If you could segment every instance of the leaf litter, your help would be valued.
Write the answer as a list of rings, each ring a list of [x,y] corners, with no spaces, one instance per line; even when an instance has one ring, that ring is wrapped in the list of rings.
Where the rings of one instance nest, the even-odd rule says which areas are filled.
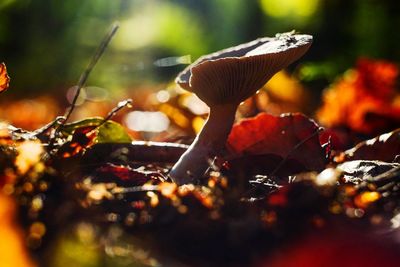
[[[162,261],[178,266],[246,266],[277,266],[275,253],[284,247],[288,255],[301,258],[309,266],[315,266],[304,255],[314,254],[317,244],[333,244],[331,249],[337,249],[337,243],[353,244],[346,241],[350,236],[366,240],[368,249],[373,250],[378,256],[374,258],[391,265],[398,257],[395,249],[385,251],[383,246],[396,241],[392,238],[382,245],[372,242],[379,237],[375,232],[394,231],[398,229],[400,170],[398,160],[400,153],[400,141],[397,129],[361,143],[348,150],[331,151],[336,157],[330,157],[321,143],[322,128],[307,116],[297,113],[274,116],[264,113],[242,121],[235,125],[229,137],[226,154],[210,160],[210,168],[197,184],[178,185],[169,180],[168,171],[179,156],[188,148],[183,144],[134,142],[123,126],[110,120],[121,108],[130,104],[128,100],[115,107],[105,118],[88,118],[78,122],[66,123],[68,116],[60,117],[41,129],[32,132],[4,124],[0,133],[0,161],[2,165],[0,176],[1,196],[0,206],[8,201],[3,196],[14,201],[19,212],[19,223],[25,231],[19,239],[40,260],[58,241],[58,233],[83,223],[100,229],[96,238],[107,255],[114,254],[125,255],[146,266],[162,266]],[[321,258],[333,266],[364,260],[356,251],[345,258],[326,255]],[[392,72],[384,76],[382,98],[389,101],[386,95],[392,93]],[[360,80],[370,79],[362,73],[374,71],[374,63],[367,61],[359,65]],[[119,247],[132,243],[149,253],[142,254],[128,246],[123,252]],[[346,124],[355,130],[376,132],[374,128],[358,128],[357,124]],[[291,266],[291,257],[285,256],[278,266]],[[373,76],[373,86],[382,87],[378,82],[382,75]],[[325,233],[331,230],[340,234],[336,239]],[[358,80],[351,82],[352,86],[368,86]],[[361,236],[362,231],[373,234],[369,240]],[[28,260],[20,266],[31,266]],[[42,259],[40,266],[48,266]],[[3,81],[5,68],[3,63],[2,68]],[[126,233],[123,237],[118,231]]]

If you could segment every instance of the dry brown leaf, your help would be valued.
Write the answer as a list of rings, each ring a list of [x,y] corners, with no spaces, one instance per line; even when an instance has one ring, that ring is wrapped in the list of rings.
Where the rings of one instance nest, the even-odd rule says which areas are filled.
[[[369,140],[362,142],[358,144],[353,148],[345,151],[345,156],[347,160],[379,160],[388,162],[392,162],[395,160],[396,156],[400,155],[400,129],[381,135]]]

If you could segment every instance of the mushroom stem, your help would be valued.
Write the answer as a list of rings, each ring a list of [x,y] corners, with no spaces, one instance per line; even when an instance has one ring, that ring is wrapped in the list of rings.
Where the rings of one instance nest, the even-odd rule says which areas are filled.
[[[169,175],[176,183],[181,184],[190,183],[204,174],[210,165],[209,161],[225,147],[225,144],[232,127],[234,120],[237,107],[237,104],[225,104],[223,105],[214,105],[210,107],[210,113],[206,122],[201,131],[188,149],[173,167]]]

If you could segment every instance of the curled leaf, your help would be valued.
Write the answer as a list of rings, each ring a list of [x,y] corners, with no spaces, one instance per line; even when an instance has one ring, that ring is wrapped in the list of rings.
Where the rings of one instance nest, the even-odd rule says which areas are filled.
[[[95,144],[100,143],[130,143],[132,140],[122,125],[110,120],[105,121],[103,118],[89,118],[83,120],[64,125],[61,131],[64,136],[71,139],[63,145],[59,151],[59,154],[63,157],[70,157],[84,152]]]
[[[353,148],[345,151],[345,155],[346,159],[351,160],[379,160],[388,162],[392,162],[395,160],[396,156],[400,155],[400,129],[387,133],[381,135],[369,140],[362,142],[358,144]]]

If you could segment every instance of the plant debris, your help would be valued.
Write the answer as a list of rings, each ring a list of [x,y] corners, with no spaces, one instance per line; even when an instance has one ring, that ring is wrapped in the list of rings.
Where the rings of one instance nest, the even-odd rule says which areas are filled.
[[[52,266],[51,255],[59,258],[63,238],[70,246],[96,251],[105,257],[126,259],[130,263],[142,266],[334,266],[356,265],[372,266],[376,263],[386,266],[395,266],[399,259],[398,234],[400,227],[400,167],[399,162],[400,148],[399,129],[393,128],[388,132],[344,150],[323,141],[327,133],[336,133],[331,129],[322,129],[314,120],[298,113],[275,116],[260,112],[254,117],[242,120],[235,125],[229,137],[226,153],[209,159],[209,167],[204,176],[194,184],[180,185],[172,182],[168,174],[172,166],[189,146],[180,143],[135,141],[125,127],[110,118],[135,101],[127,100],[117,105],[104,118],[98,117],[67,123],[65,117],[58,118],[41,129],[29,131],[2,122],[0,126],[0,212],[4,217],[0,228],[8,229],[0,244],[13,244],[0,250],[1,259],[8,252],[21,262],[17,266],[32,266],[33,261],[42,266]],[[393,75],[381,76],[365,77],[364,72],[376,71],[374,63],[364,62],[358,71],[358,79],[373,79],[373,87],[383,88],[379,95],[389,101],[386,95],[391,93]],[[367,124],[362,129],[343,118],[340,122],[355,130],[375,132],[374,124]],[[338,84],[366,87],[371,82],[350,81],[346,78]],[[1,65],[1,77],[6,77],[5,65]],[[15,213],[18,213],[18,223],[14,223]],[[285,252],[285,258],[278,256]]]

